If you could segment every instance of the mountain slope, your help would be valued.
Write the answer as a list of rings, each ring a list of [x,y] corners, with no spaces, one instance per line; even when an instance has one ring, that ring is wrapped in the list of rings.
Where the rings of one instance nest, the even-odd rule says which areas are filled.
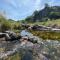
[[[47,3],[44,8],[42,10],[36,11],[30,16],[25,19],[27,21],[32,22],[41,21],[45,21],[49,20],[58,19],[60,18],[60,6],[52,6],[50,7]]]

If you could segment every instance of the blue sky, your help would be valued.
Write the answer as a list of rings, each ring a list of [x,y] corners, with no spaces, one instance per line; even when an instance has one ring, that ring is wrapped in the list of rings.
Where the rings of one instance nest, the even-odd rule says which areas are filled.
[[[45,3],[49,3],[48,4],[53,6],[54,5],[60,5],[60,0],[0,0],[0,12],[5,12],[5,13],[8,19],[9,18],[17,20],[23,19],[32,14],[35,10],[39,10],[43,8]]]

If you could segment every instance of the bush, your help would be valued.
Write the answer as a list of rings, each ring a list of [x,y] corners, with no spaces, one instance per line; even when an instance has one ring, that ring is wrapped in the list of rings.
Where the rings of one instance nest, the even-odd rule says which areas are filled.
[[[11,29],[11,25],[8,21],[4,21],[2,24],[1,29],[2,27],[2,31],[10,30]]]

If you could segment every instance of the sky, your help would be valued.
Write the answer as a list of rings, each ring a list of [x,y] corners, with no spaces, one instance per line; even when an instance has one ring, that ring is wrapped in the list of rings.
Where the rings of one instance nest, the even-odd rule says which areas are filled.
[[[21,20],[27,17],[28,16],[32,15],[32,14],[35,10],[39,10],[43,8],[44,8],[45,3],[47,3],[52,6],[58,5],[59,7],[60,5],[60,0],[0,0],[0,13],[4,13],[7,17],[8,18],[16,20]]]

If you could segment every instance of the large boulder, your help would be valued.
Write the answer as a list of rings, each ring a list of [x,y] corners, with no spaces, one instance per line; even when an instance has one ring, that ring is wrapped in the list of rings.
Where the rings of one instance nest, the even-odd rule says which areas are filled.
[[[32,26],[31,26],[27,29],[32,30],[38,30],[38,31],[42,30],[46,31],[44,30],[49,30],[49,28],[45,26],[41,25],[34,25]]]
[[[22,28],[23,27],[27,28],[30,27],[30,25],[26,23],[22,24]]]
[[[17,40],[21,38],[21,36],[17,36],[16,33],[15,33],[12,31],[5,31],[6,35],[6,40],[11,40],[9,41]],[[9,36],[9,37],[8,38],[8,36]]]
[[[6,33],[0,33],[0,41],[6,41],[6,37],[8,39],[10,39],[9,35]]]

